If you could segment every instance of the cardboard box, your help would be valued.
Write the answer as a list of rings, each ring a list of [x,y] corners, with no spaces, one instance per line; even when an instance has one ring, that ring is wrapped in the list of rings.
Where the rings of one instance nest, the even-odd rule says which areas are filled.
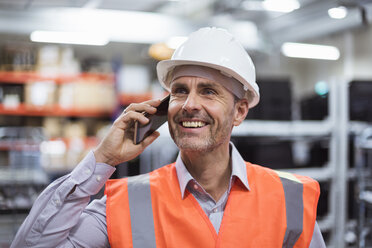
[[[54,81],[45,81],[41,82],[35,82],[29,83],[25,85],[25,102],[27,105],[38,106],[53,106],[56,102],[56,98],[57,86]]]

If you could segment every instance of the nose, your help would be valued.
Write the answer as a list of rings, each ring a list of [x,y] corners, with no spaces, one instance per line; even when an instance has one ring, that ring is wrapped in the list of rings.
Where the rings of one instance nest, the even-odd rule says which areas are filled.
[[[200,110],[201,106],[200,104],[200,100],[195,92],[190,92],[187,97],[186,100],[183,105],[182,108],[184,111],[191,113],[191,112]]]

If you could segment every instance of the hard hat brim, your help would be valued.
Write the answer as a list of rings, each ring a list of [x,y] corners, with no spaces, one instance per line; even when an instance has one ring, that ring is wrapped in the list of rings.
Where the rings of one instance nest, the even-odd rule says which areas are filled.
[[[256,106],[259,101],[260,96],[259,95],[258,88],[256,89],[252,87],[252,83],[256,85],[256,82],[251,82],[251,83],[247,81],[241,76],[237,73],[229,68],[211,63],[197,61],[189,60],[174,60],[168,59],[170,60],[165,60],[158,62],[157,67],[157,76],[159,81],[163,88],[170,92],[169,86],[170,80],[169,74],[176,66],[187,65],[197,65],[209,67],[220,71],[231,76],[240,82],[245,86],[246,86],[251,93],[251,97],[249,104],[249,108]],[[245,96],[248,97],[248,91]]]

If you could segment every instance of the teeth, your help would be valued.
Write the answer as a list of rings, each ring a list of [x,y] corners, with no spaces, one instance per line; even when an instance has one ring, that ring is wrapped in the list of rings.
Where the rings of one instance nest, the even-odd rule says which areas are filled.
[[[195,128],[202,127],[206,125],[204,122],[198,121],[183,121],[182,124],[184,127],[190,127]]]

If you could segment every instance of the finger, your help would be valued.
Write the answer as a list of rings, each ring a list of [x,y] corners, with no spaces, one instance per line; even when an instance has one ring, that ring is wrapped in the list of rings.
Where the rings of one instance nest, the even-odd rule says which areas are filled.
[[[140,144],[144,150],[148,145],[149,145],[155,141],[160,135],[161,134],[157,131],[154,131],[154,132],[143,140]]]
[[[131,111],[121,116],[113,123],[123,129],[127,129],[128,127],[132,126],[135,121],[137,121],[142,124],[144,125],[148,123],[149,121],[149,119],[143,115],[144,114],[137,112]]]
[[[144,103],[154,107],[160,106],[159,105],[161,102],[161,100],[160,98],[158,99],[153,99],[143,102]]]
[[[155,107],[156,108],[161,103],[161,99],[160,98],[158,99],[153,99],[145,101],[141,103],[133,103],[129,105],[127,109],[131,110],[133,109],[138,111],[138,108],[142,108],[140,107],[145,106]]]
[[[141,113],[132,111],[123,116],[122,121],[128,123],[134,121],[138,121],[140,123],[144,125],[148,123],[149,121],[149,119],[144,115]]]
[[[132,111],[137,112],[146,112],[152,114],[154,114],[156,111],[156,107],[151,106],[150,104],[144,103],[133,103],[135,104],[131,104],[123,111],[123,115],[124,114],[128,113]]]

